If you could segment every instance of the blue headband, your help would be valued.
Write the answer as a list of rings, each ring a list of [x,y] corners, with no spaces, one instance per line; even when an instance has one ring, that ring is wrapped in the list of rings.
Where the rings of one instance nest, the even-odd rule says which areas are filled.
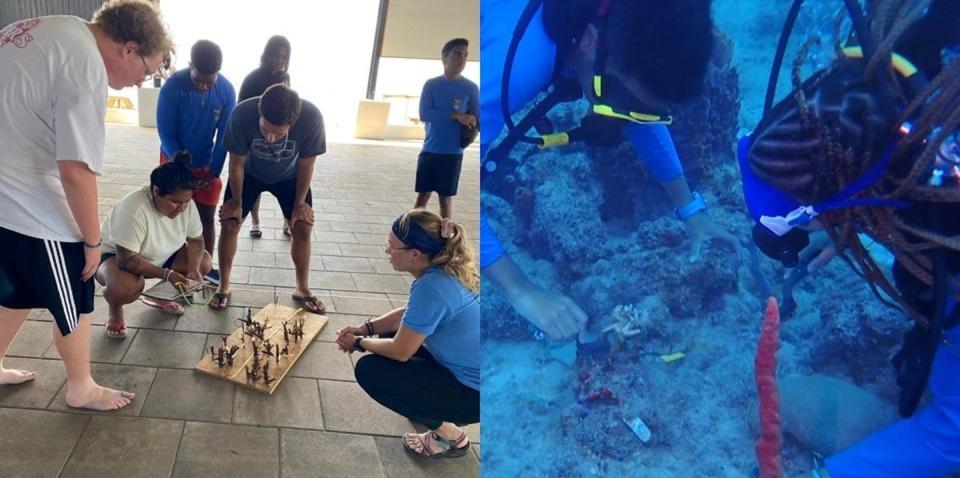
[[[887,168],[894,145],[890,145],[880,161],[871,167],[856,180],[838,193],[824,200],[808,205],[802,205],[788,195],[761,180],[751,169],[748,162],[748,153],[752,138],[748,135],[740,139],[738,146],[738,159],[742,180],[744,197],[750,213],[756,223],[761,224],[777,236],[782,236],[795,227],[809,223],[819,214],[827,211],[860,206],[881,206],[901,208],[909,206],[903,201],[874,198],[851,198],[856,194],[870,187],[879,181]]]
[[[403,216],[396,218],[392,226],[392,232],[408,247],[418,250],[428,256],[433,256],[443,250],[445,244],[445,240],[434,238],[421,227],[415,220],[411,219],[407,221],[407,229],[406,234],[403,234],[401,228],[401,221]]]

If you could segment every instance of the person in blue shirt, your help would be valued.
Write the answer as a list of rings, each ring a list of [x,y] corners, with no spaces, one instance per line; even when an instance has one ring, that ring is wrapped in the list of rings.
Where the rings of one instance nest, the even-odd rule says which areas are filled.
[[[426,136],[417,164],[415,190],[418,194],[414,208],[425,208],[433,191],[437,192],[440,205],[440,215],[444,218],[452,218],[452,198],[457,192],[462,163],[463,147],[461,143],[461,128],[478,128],[477,112],[480,93],[476,84],[461,76],[468,57],[468,40],[458,37],[447,42],[442,49],[443,75],[428,80],[423,87],[419,109],[420,119],[426,123]]]
[[[896,305],[915,322],[892,361],[900,390],[897,410],[902,418],[816,463],[813,476],[822,478],[887,477],[931,478],[954,475],[960,471],[960,313],[957,303],[957,279],[960,275],[960,226],[955,208],[960,199],[960,148],[957,135],[960,128],[960,69],[955,57],[950,64],[943,53],[960,47],[960,4],[954,0],[936,0],[902,18],[900,0],[869,2],[871,10],[864,14],[855,2],[847,5],[859,45],[843,47],[843,56],[774,106],[769,95],[763,117],[754,131],[740,141],[738,153],[745,203],[754,223],[753,237],[761,251],[791,268],[800,264],[800,255],[811,259],[817,251],[808,249],[812,231],[825,231],[833,244],[811,263],[820,265],[840,253],[883,302]],[[891,271],[876,261],[863,235],[895,256]]]
[[[501,155],[510,155],[508,140],[511,134],[527,134],[507,127],[507,135],[501,134],[506,124],[505,108],[511,116],[526,107],[552,83],[551,91],[568,90],[568,99],[588,98],[592,111],[583,121],[591,126],[586,141],[604,137],[607,144],[618,144],[624,138],[629,140],[670,198],[678,219],[684,222],[691,237],[691,259],[699,257],[702,241],[717,238],[739,251],[739,241],[709,218],[701,195],[690,190],[667,126],[670,117],[663,111],[668,103],[693,97],[700,92],[714,41],[708,0],[686,0],[666,3],[647,0],[614,0],[538,1],[482,0],[481,5],[482,56],[481,73],[482,90],[481,113],[485,124],[481,132],[482,189],[497,195],[503,184]],[[572,326],[581,329],[586,321],[582,311],[566,296],[534,287],[524,287],[532,293],[518,293],[515,284],[532,284],[506,255],[499,262],[485,260],[484,276],[505,287],[515,309],[552,338],[570,338]],[[511,60],[508,84],[509,90],[504,106],[502,85],[507,61]],[[496,240],[492,230],[482,237],[482,248]],[[607,110],[615,89],[624,100]],[[532,16],[522,33],[516,27],[530,11]],[[607,96],[597,95],[596,86],[606,84]],[[511,40],[520,33],[513,55],[510,59]],[[642,106],[635,118],[627,114]]]
[[[406,305],[361,325],[344,327],[337,332],[337,344],[345,352],[371,352],[357,361],[355,373],[358,384],[375,400],[386,407],[429,429],[425,434],[408,433],[403,436],[404,447],[415,454],[431,457],[463,456],[470,449],[470,443],[464,431],[457,426],[478,423],[480,411],[480,376],[482,343],[478,295],[479,281],[475,255],[463,227],[424,209],[414,209],[395,219],[386,243],[386,252],[394,269],[415,276]]]
[[[193,198],[201,218],[203,228],[204,246],[208,254],[213,254],[216,240],[215,217],[216,207],[219,203],[222,186],[220,177],[226,157],[223,140],[228,118],[236,105],[236,94],[233,86],[227,78],[219,74],[222,63],[222,53],[219,46],[208,40],[199,40],[191,47],[191,60],[188,69],[178,71],[169,78],[160,90],[157,107],[157,127],[161,145],[160,160],[161,164],[168,162],[180,151],[188,151],[193,159],[191,167],[198,181],[198,186]],[[211,275],[215,280],[219,275],[211,270]]]

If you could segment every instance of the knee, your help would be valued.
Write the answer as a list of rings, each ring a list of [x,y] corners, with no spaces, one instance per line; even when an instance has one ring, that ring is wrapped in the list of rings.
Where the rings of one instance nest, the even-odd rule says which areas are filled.
[[[206,251],[204,250],[201,260],[200,267],[200,271],[204,274],[209,273],[213,266],[211,255]]]
[[[241,227],[239,221],[231,219],[221,223],[221,234],[225,236],[234,236],[238,235]]]
[[[297,221],[292,229],[292,233],[293,239],[300,241],[311,241],[312,226],[302,221]]]
[[[121,271],[105,283],[104,298],[111,302],[118,302],[121,304],[127,304],[136,300],[143,291],[145,284],[144,278],[127,272]]]
[[[360,358],[357,362],[354,370],[357,383],[369,394],[371,390],[379,380],[378,377],[380,368],[380,357],[372,354],[368,354]]]

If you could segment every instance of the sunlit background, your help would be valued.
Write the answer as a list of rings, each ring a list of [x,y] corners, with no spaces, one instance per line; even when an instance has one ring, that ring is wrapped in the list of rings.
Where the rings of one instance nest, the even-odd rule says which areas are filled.
[[[238,93],[244,77],[259,65],[260,56],[269,37],[278,33],[290,39],[292,52],[289,70],[292,86],[305,99],[315,104],[323,113],[328,138],[334,141],[345,141],[354,137],[359,104],[366,96],[377,26],[379,0],[354,0],[349,2],[286,0],[161,0],[160,5],[175,41],[177,53],[173,64],[177,70],[188,67],[190,47],[199,39],[212,40],[222,48],[224,59],[221,74],[231,81]],[[442,74],[443,68],[439,58],[442,41],[428,40],[437,45],[421,44],[416,46],[424,51],[434,51],[435,59],[383,57],[379,59],[374,99],[390,102],[388,124],[417,131],[423,128],[418,123],[418,105],[422,86],[427,79]],[[407,22],[401,31],[387,23],[386,53],[417,36]],[[390,14],[430,3],[423,0],[407,0],[390,2]],[[136,88],[110,92],[111,96],[128,98],[135,109],[139,107]],[[463,75],[479,84],[479,62],[469,61]],[[479,58],[479,45],[474,43],[470,46],[473,59]],[[422,29],[431,29],[431,19],[423,17]],[[405,38],[395,39],[398,33],[405,33]],[[470,37],[472,32],[463,32],[461,36]],[[399,54],[411,51],[408,45]],[[427,42],[421,34],[420,43]]]

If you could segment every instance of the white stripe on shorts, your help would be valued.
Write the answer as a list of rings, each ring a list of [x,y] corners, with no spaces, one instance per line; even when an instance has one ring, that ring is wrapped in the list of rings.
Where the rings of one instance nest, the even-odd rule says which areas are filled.
[[[69,274],[63,257],[61,244],[57,241],[44,240],[47,251],[50,264],[57,286],[61,303],[69,332],[75,330],[77,326],[77,316],[75,303],[71,285],[69,279]]]

